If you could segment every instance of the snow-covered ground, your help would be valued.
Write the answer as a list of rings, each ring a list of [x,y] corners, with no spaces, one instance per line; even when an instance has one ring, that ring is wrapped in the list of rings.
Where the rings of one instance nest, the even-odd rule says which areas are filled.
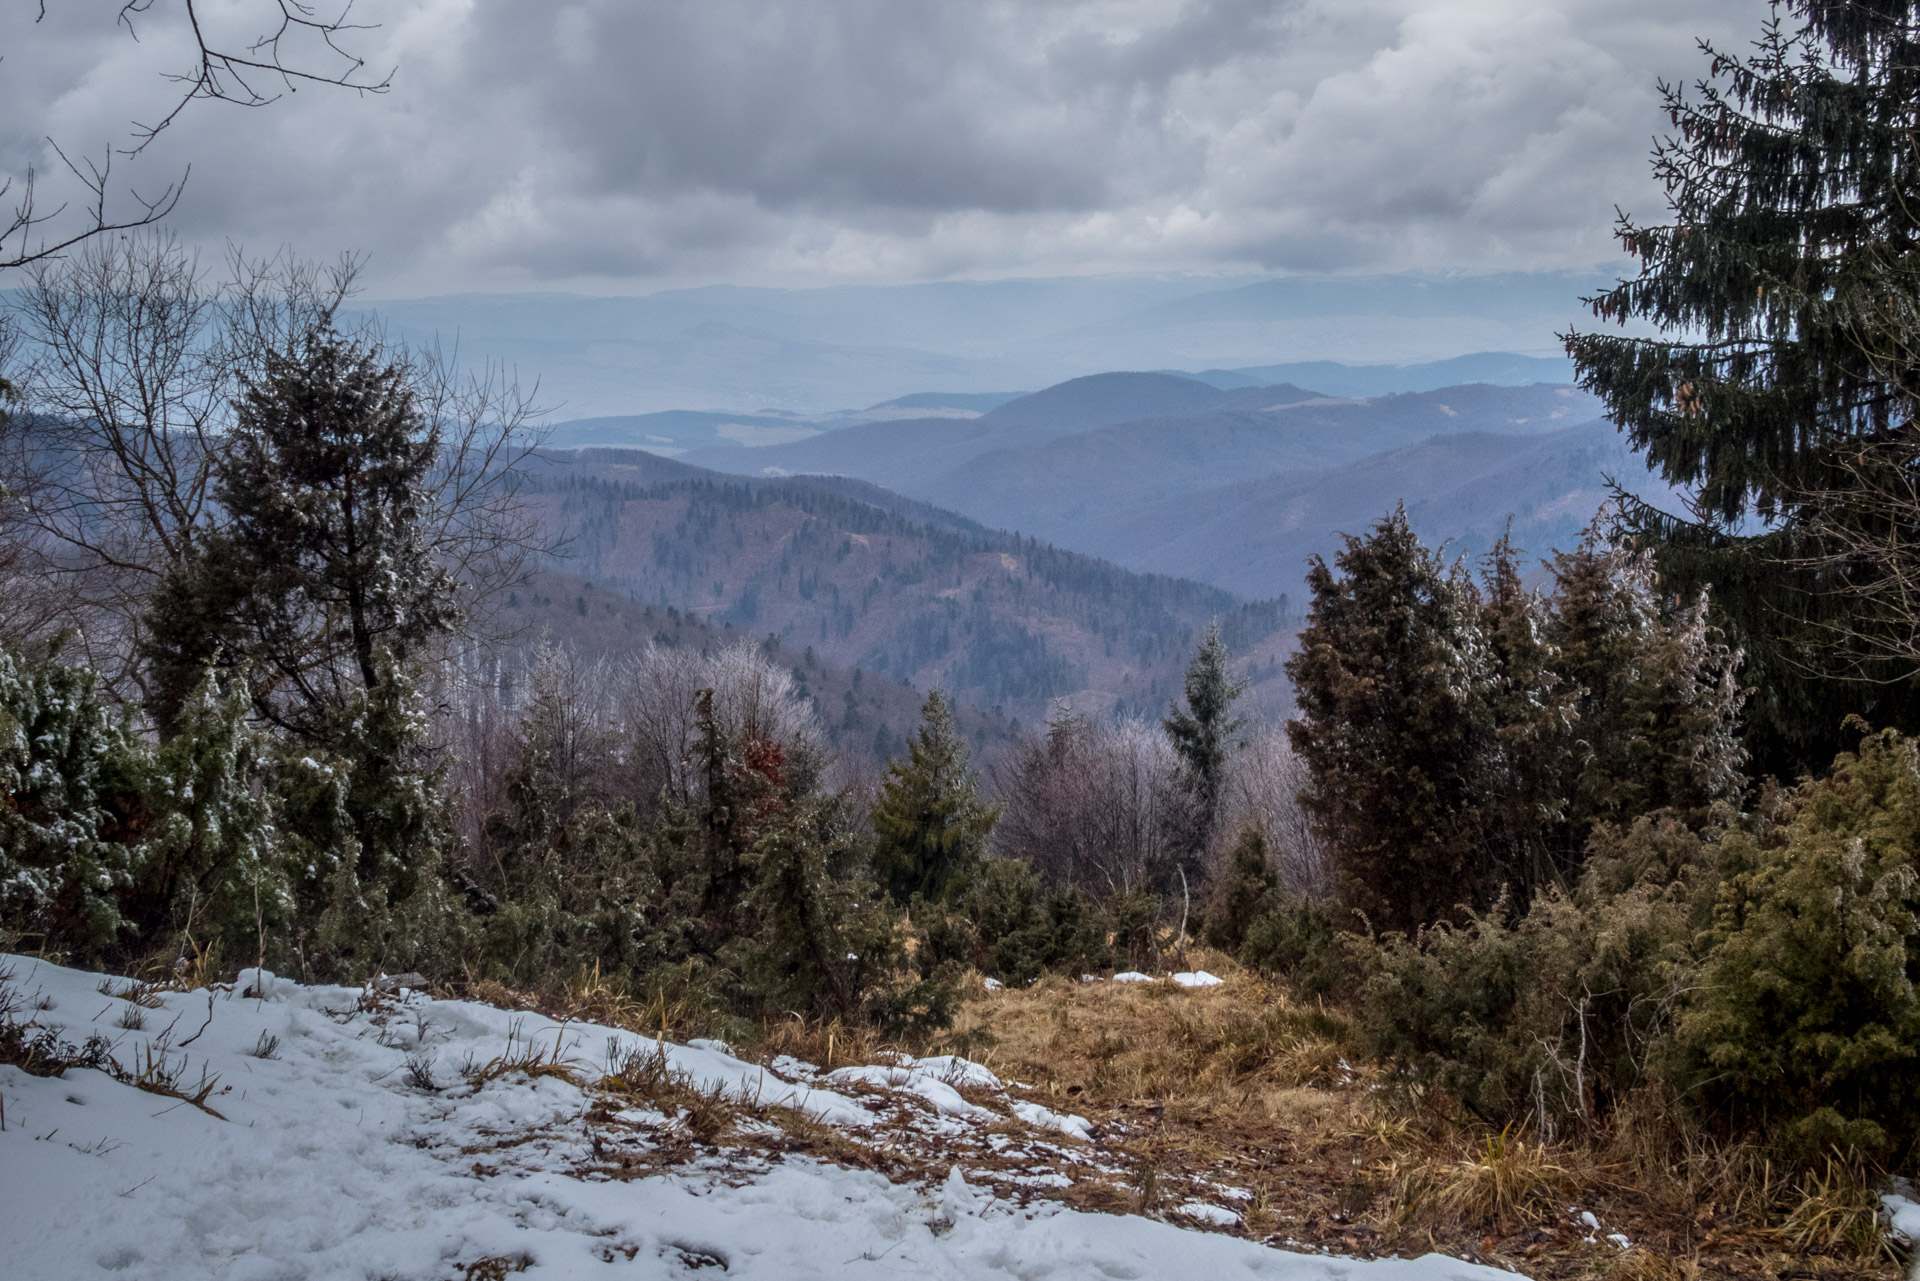
[[[1511,1281],[1511,1274],[1442,1257],[1361,1261],[1285,1252],[1225,1234],[1142,1217],[1086,1213],[1016,1194],[1023,1184],[1058,1185],[1096,1157],[1087,1121],[1007,1096],[993,1073],[964,1059],[907,1060],[822,1073],[788,1058],[768,1068],[739,1060],[718,1043],[662,1044],[620,1030],[410,994],[300,985],[249,975],[232,990],[157,993],[24,957],[0,957],[13,1015],[74,1045],[105,1037],[121,1076],[166,1075],[204,1107],[82,1067],[48,1078],[0,1065],[0,1272],[11,1281],[94,1277],[478,1281],[506,1276],[643,1278],[705,1275],[756,1278],[1273,1278],[1296,1281]],[[700,1098],[737,1102],[736,1127],[749,1134],[776,1111],[851,1136],[886,1132],[942,1142],[956,1157],[944,1176],[909,1183],[779,1150],[684,1142]],[[1201,1202],[1172,1212],[1194,1223],[1231,1227],[1232,1211]],[[614,1088],[645,1076],[653,1089]]]

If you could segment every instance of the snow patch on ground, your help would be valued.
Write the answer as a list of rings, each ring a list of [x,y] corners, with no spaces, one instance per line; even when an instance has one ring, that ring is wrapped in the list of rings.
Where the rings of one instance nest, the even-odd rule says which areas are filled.
[[[205,1106],[136,1089],[101,1071],[74,1069],[55,1079],[0,1066],[0,1255],[9,1281],[67,1281],[78,1278],[457,1281],[483,1259],[531,1278],[664,1277],[710,1268],[731,1278],[1100,1278],[1197,1275],[1297,1281],[1492,1281],[1512,1275],[1438,1256],[1364,1262],[1298,1254],[1144,1218],[1080,1213],[1046,1201],[1015,1205],[957,1165],[920,1187],[802,1157],[754,1163],[720,1152],[646,1177],[617,1178],[619,1144],[642,1144],[674,1122],[638,1102],[608,1120],[615,1096],[594,1089],[610,1072],[652,1063],[690,1089],[790,1108],[859,1134],[883,1123],[872,1088],[919,1100],[935,1121],[980,1136],[980,1147],[1032,1153],[1001,1131],[1014,1121],[959,1094],[1000,1087],[991,1071],[962,1059],[905,1060],[820,1074],[797,1059],[760,1067],[715,1041],[690,1046],[461,1001],[294,984],[263,972],[228,990],[140,993],[141,1005],[124,1000],[125,985],[27,958],[0,957],[23,1018],[75,1045],[98,1034],[126,1068],[155,1054],[190,1087],[212,1080]],[[1190,1201],[1179,1215],[1224,1229],[1231,1210]],[[1057,1187],[1063,1174],[1037,1165],[1013,1180]]]

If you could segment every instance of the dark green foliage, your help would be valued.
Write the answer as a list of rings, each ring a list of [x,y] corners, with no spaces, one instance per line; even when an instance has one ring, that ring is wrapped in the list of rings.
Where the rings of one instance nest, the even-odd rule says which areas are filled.
[[[898,910],[876,884],[850,796],[826,790],[810,720],[787,674],[747,646],[704,657],[674,650],[652,651],[613,679],[625,692],[611,695],[607,668],[578,666],[566,652],[547,646],[530,665],[494,808],[482,826],[482,858],[468,869],[468,892],[479,914],[482,973],[534,985],[582,964],[627,987],[656,987],[669,979],[700,1005],[736,1018],[805,1016],[910,1031],[945,1025],[954,1011],[958,958],[913,954]]]
[[[832,843],[851,834],[836,829],[830,808],[811,802],[778,820],[756,842],[746,858],[752,885],[742,906],[749,923],[728,951],[751,1000],[768,1012],[798,1011],[823,1019],[837,1018],[892,1028],[925,1030],[950,1024],[958,998],[952,967],[936,967],[915,977],[911,974],[897,911],[866,878],[834,876]]]
[[[10,928],[38,936],[45,946],[95,957],[112,950],[130,928],[122,907],[137,875],[143,762],[138,744],[102,701],[90,671],[50,662],[37,663],[0,648],[0,917]]]
[[[896,902],[905,904],[914,894],[941,899],[985,859],[986,842],[1000,810],[980,797],[967,746],[955,730],[950,702],[942,691],[934,690],[923,705],[923,724],[908,744],[908,759],[889,762],[886,779],[870,815],[875,836],[874,871]]]
[[[1641,883],[1619,895],[1547,892],[1524,917],[1512,921],[1502,907],[1473,917],[1463,927],[1436,925],[1414,939],[1391,935],[1383,940],[1360,996],[1360,1033],[1368,1051],[1396,1066],[1406,1083],[1441,1090],[1492,1124],[1528,1123],[1547,1129],[1571,1119],[1589,1121],[1606,1112],[1648,1076],[1651,1050],[1669,1033],[1672,1013],[1692,974],[1687,887]]]
[[[1164,905],[1158,895],[1147,889],[1136,889],[1112,896],[1105,905],[1110,924],[1114,962],[1138,970],[1154,968],[1160,959],[1160,928]]]
[[[1398,508],[1363,539],[1349,536],[1333,570],[1316,558],[1308,576],[1314,594],[1309,623],[1288,666],[1301,716],[1287,726],[1293,747],[1309,768],[1310,785],[1302,798],[1333,856],[1336,895],[1343,907],[1359,911],[1378,929],[1409,929],[1448,911],[1453,904],[1484,901],[1497,874],[1488,864],[1480,769],[1491,730],[1471,585],[1459,571],[1449,572],[1416,537]]]
[[[1593,1124],[1642,1085],[1659,1085],[1728,1137],[1758,1137],[1780,1160],[1816,1166],[1829,1154],[1886,1159],[1907,1151],[1920,1135],[1920,1002],[1912,985],[1920,960],[1920,746],[1886,731],[1837,761],[1831,775],[1773,795],[1741,825],[1702,833],[1668,813],[1596,830],[1586,871],[1574,891],[1549,890],[1519,916],[1499,906],[1464,923],[1347,947],[1367,966],[1358,1023],[1363,1047],[1392,1065],[1400,1082],[1451,1097],[1492,1124]]]
[[[1879,1156],[1905,1151],[1920,1134],[1920,998],[1913,987],[1920,954],[1920,747],[1890,732],[1865,738],[1857,754],[1841,756],[1830,777],[1799,788],[1776,828],[1761,833],[1731,832],[1721,843],[1722,876],[1704,943],[1709,955],[1680,1022],[1678,1039],[1689,1084],[1725,1125],[1769,1131],[1803,1158],[1833,1147]]]
[[[177,711],[174,737],[153,750],[145,784],[151,816],[140,850],[138,873],[125,911],[140,942],[160,942],[167,933],[181,956],[195,947],[217,946],[226,957],[258,956],[269,936],[278,940],[293,915],[295,903],[270,800],[264,791],[270,747],[246,721],[250,698],[239,682],[223,691],[210,673]]]
[[[1365,966],[1364,945],[1353,936],[1338,931],[1326,905],[1308,898],[1281,902],[1249,922],[1244,939],[1236,953],[1241,963],[1265,972],[1285,975],[1303,994],[1314,997],[1346,995]]]
[[[436,562],[427,522],[433,502],[429,489],[439,450],[438,428],[422,419],[410,388],[411,371],[322,328],[289,352],[265,354],[262,375],[237,403],[237,422],[215,469],[215,496],[225,516],[188,567],[169,576],[150,609],[149,665],[154,679],[153,713],[164,728],[209,662],[248,671],[258,714],[307,743],[336,747],[344,740],[338,713],[409,670],[432,639],[451,630],[455,620],[453,578]]]
[[[1740,657],[1717,639],[1702,603],[1683,608],[1661,594],[1649,558],[1592,542],[1554,558],[1550,596],[1521,590],[1516,553],[1503,542],[1489,558],[1483,585],[1442,568],[1395,513],[1341,555],[1342,578],[1316,565],[1314,618],[1291,665],[1303,716],[1288,726],[1292,742],[1310,769],[1303,799],[1331,854],[1341,909],[1360,911],[1373,929],[1403,931],[1450,916],[1456,906],[1485,911],[1504,892],[1520,913],[1540,892],[1577,883],[1596,827],[1667,809],[1697,825],[1744,786],[1737,720],[1745,696],[1734,678]]]
[[[1244,694],[1248,683],[1230,676],[1228,657],[1218,621],[1209,626],[1184,675],[1185,708],[1173,704],[1162,724],[1182,762],[1197,803],[1203,830],[1196,833],[1195,852],[1204,850],[1217,814],[1228,758],[1235,745],[1235,737],[1246,721],[1231,716],[1231,705]]]
[[[1247,940],[1249,930],[1257,920],[1277,910],[1279,905],[1278,880],[1273,868],[1265,834],[1256,826],[1245,827],[1228,851],[1214,883],[1201,934],[1207,944],[1227,953],[1238,953]]]
[[[166,577],[148,609],[151,710],[166,737],[178,734],[185,702],[208,667],[245,678],[256,716],[282,733],[290,763],[283,775],[303,872],[300,884],[319,953],[350,969],[430,950],[421,929],[439,939],[450,921],[433,868],[447,856],[446,814],[415,681],[430,644],[456,623],[453,579],[437,561],[428,524],[440,435],[415,406],[410,370],[323,327],[304,336],[288,351],[263,353],[262,370],[236,405],[237,421],[214,470],[214,493],[223,517],[188,561]],[[403,927],[386,918],[412,902],[415,925]]]
[[[1026,986],[1047,971],[1077,975],[1111,967],[1107,920],[1099,907],[1072,888],[1045,890],[1037,873],[1019,860],[995,859],[986,863],[963,897],[959,907],[973,927],[971,958],[982,973],[1014,986]]]
[[[1715,802],[1738,794],[1744,783],[1737,719],[1746,701],[1734,678],[1740,657],[1716,639],[1703,604],[1678,610],[1660,590],[1650,557],[1589,543],[1574,552],[1557,554],[1551,562],[1556,583],[1545,631],[1552,669],[1566,692],[1571,721],[1563,790],[1571,799],[1560,847],[1570,856],[1582,851],[1597,824],[1626,825],[1641,815],[1668,809],[1699,822]]]
[[[1911,415],[1909,319],[1920,288],[1912,269],[1920,159],[1911,142],[1920,120],[1920,15],[1909,1],[1796,0],[1766,26],[1748,54],[1709,49],[1712,79],[1691,99],[1676,87],[1665,92],[1675,132],[1653,155],[1669,206],[1664,225],[1622,220],[1619,239],[1640,262],[1639,275],[1591,301],[1600,319],[1650,322],[1664,338],[1582,333],[1567,338],[1582,379],[1667,481],[1696,490],[1709,519],[1699,524],[1628,503],[1623,524],[1640,546],[1656,549],[1667,588],[1689,598],[1711,584],[1720,621],[1750,656],[1749,677],[1760,691],[1750,716],[1750,742],[1763,769],[1787,776],[1832,756],[1845,714],[1865,710],[1879,722],[1920,729],[1920,692],[1904,668],[1881,660],[1856,673],[1834,652],[1857,622],[1848,593],[1883,572],[1869,561],[1832,564],[1837,531],[1874,533],[1872,515],[1851,505],[1848,463],[1865,443],[1895,439]],[[1750,510],[1776,523],[1768,531],[1738,524]]]

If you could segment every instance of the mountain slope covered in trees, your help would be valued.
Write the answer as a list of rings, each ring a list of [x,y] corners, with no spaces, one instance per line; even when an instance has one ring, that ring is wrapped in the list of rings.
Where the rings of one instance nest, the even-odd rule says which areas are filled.
[[[811,704],[827,745],[850,762],[867,759],[877,762],[896,752],[920,720],[923,694],[900,680],[875,675],[824,658],[817,650],[769,642],[764,634],[707,621],[687,611],[643,603],[625,593],[566,571],[544,570],[532,575],[503,601],[501,620],[524,646],[549,642],[567,647],[582,662],[619,661],[647,645],[710,654],[746,642],[756,643],[766,660],[793,672],[797,695]],[[953,709],[958,728],[975,751],[990,757],[1012,741],[1017,727],[1008,717],[961,703]]]
[[[1063,696],[1089,712],[1122,709],[1156,715],[1179,687],[1180,673],[1196,638],[1212,619],[1222,618],[1234,649],[1266,701],[1284,697],[1278,663],[1285,644],[1286,605],[1281,601],[1250,604],[1214,587],[1130,571],[1012,534],[990,531],[848,483],[685,476],[684,464],[607,450],[571,459],[551,455],[530,491],[548,525],[569,535],[567,569],[640,601],[684,611],[819,657],[925,688],[941,685],[959,699],[1031,720]]]
[[[1338,545],[1338,534],[1362,531],[1401,498],[1414,530],[1455,555],[1487,552],[1510,526],[1515,545],[1538,556],[1573,548],[1607,496],[1610,477],[1645,495],[1666,496],[1611,423],[1601,420],[1534,437],[1484,432],[1439,436],[1336,468],[1278,475],[1215,487],[1088,521],[1086,540],[1109,547],[1114,560],[1145,571],[1182,574],[1245,594],[1297,592],[1309,556],[1327,554]]]

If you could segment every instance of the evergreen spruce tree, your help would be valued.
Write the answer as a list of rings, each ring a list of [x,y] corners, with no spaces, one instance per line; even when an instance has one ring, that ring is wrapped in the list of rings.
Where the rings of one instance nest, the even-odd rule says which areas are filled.
[[[270,798],[264,786],[270,765],[269,746],[248,722],[250,697],[238,681],[223,689],[210,673],[178,712],[173,737],[154,751],[145,790],[156,816],[138,849],[138,874],[125,911],[144,944],[167,943],[179,957],[215,946],[231,961],[254,959],[271,947],[279,964],[278,946],[294,905]]]
[[[327,902],[323,928],[334,954],[392,958],[415,944],[394,936],[384,918],[422,887],[437,891],[436,869],[445,852],[445,808],[416,682],[433,644],[457,623],[452,577],[436,562],[427,526],[440,432],[418,410],[407,367],[322,327],[263,357],[261,372],[236,404],[236,424],[214,472],[215,498],[224,518],[186,563],[165,578],[148,611],[151,710],[165,735],[176,734],[185,702],[209,667],[246,676],[255,714],[281,731],[288,753],[282,796],[307,856],[299,859],[309,906]]]
[[[236,405],[237,423],[215,470],[214,494],[224,518],[187,567],[166,578],[150,610],[147,649],[155,719],[165,730],[209,664],[247,670],[258,715],[304,742],[334,745],[341,711],[404,677],[457,622],[453,578],[435,561],[426,526],[440,434],[417,410],[408,368],[322,328],[288,351],[266,354],[263,372]]]
[[[955,726],[951,704],[943,691],[933,690],[924,703],[922,725],[908,742],[908,758],[888,762],[886,779],[870,815],[876,838],[874,862],[876,876],[897,902],[905,904],[916,892],[929,900],[943,898],[985,858],[987,838],[999,816],[999,808],[980,797],[967,746]]]
[[[1448,570],[1414,535],[1401,508],[1379,522],[1367,538],[1349,536],[1333,570],[1316,557],[1307,578],[1313,593],[1309,624],[1287,666],[1301,714],[1287,726],[1292,745],[1308,767],[1309,783],[1302,798],[1328,850],[1341,907],[1361,913],[1377,929],[1408,930],[1442,917],[1456,905],[1484,903],[1502,880],[1490,852],[1482,792],[1492,739],[1485,657],[1477,625],[1477,594],[1463,573]]]
[[[1574,718],[1569,682],[1559,670],[1559,652],[1548,635],[1548,604],[1522,584],[1520,554],[1505,535],[1484,560],[1478,624],[1485,639],[1488,707],[1492,736],[1480,761],[1489,853],[1507,884],[1525,899],[1546,885],[1562,882],[1570,863],[1556,836],[1566,817],[1565,780],[1571,768],[1569,729]]]
[[[1265,834],[1256,825],[1243,829],[1225,856],[1225,865],[1215,883],[1202,932],[1209,945],[1227,953],[1239,953],[1254,922],[1280,908],[1279,889]]]
[[[1656,550],[1665,587],[1687,599],[1711,584],[1718,619],[1748,657],[1749,743],[1763,769],[1786,776],[1823,765],[1839,747],[1842,717],[1862,710],[1876,723],[1920,729],[1920,688],[1907,666],[1870,661],[1862,671],[1836,653],[1835,641],[1855,633],[1855,592],[1885,568],[1834,555],[1852,541],[1834,534],[1873,518],[1848,501],[1862,451],[1908,431],[1912,401],[1909,321],[1920,309],[1920,224],[1912,215],[1920,200],[1920,6],[1908,0],[1796,0],[1777,5],[1752,54],[1709,49],[1711,76],[1694,97],[1666,88],[1667,109],[1677,132],[1653,153],[1670,209],[1664,225],[1621,220],[1619,239],[1642,264],[1638,275],[1590,301],[1601,319],[1652,322],[1663,338],[1577,332],[1567,337],[1581,377],[1666,481],[1697,491],[1702,520],[1676,518],[1626,500],[1621,524],[1639,546]]]
[[[1682,820],[1698,824],[1715,801],[1736,795],[1745,782],[1741,770],[1746,754],[1737,737],[1745,693],[1735,678],[1741,657],[1721,642],[1708,622],[1704,602],[1682,609],[1659,591],[1650,555],[1589,541],[1574,552],[1557,554],[1551,563],[1556,583],[1546,627],[1556,668],[1572,694],[1566,739],[1570,747],[1560,791],[1570,802],[1558,840],[1560,864],[1569,870],[1583,855],[1596,824],[1624,826],[1655,810],[1674,809]]]
[[[1232,704],[1246,691],[1247,682],[1232,677],[1218,621],[1210,625],[1187,668],[1184,679],[1185,708],[1173,704],[1162,724],[1184,765],[1203,827],[1195,836],[1194,853],[1203,852],[1210,843],[1213,826],[1217,821],[1221,791],[1235,736],[1246,722],[1230,715]]]

